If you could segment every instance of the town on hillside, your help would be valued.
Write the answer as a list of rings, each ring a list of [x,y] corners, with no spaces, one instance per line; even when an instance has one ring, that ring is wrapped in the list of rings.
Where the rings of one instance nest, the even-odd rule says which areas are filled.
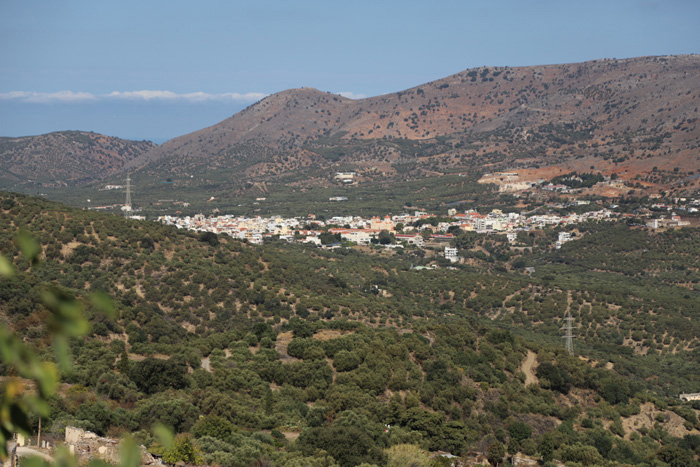
[[[408,246],[423,248],[428,244],[446,243],[443,255],[452,262],[460,261],[458,249],[449,244],[458,234],[464,232],[475,232],[481,234],[505,235],[510,244],[517,242],[517,233],[543,229],[548,226],[567,226],[590,221],[625,221],[631,215],[619,213],[607,208],[580,213],[555,214],[519,213],[513,212],[505,213],[496,208],[486,215],[471,209],[461,213],[453,208],[448,210],[445,216],[437,216],[424,211],[366,218],[358,216],[336,216],[329,218],[318,218],[312,214],[305,217],[248,217],[225,215],[207,217],[202,214],[180,217],[166,215],[158,218],[159,222],[182,229],[226,235],[255,244],[262,244],[265,240],[278,238],[291,243],[306,243],[325,248],[336,248],[344,241],[356,245],[378,244],[386,248],[401,248]],[[645,225],[650,228],[673,227],[688,225],[673,212],[670,217],[650,218]],[[558,248],[565,243],[573,239],[571,232],[561,231],[553,247]],[[587,203],[580,201],[573,204]]]

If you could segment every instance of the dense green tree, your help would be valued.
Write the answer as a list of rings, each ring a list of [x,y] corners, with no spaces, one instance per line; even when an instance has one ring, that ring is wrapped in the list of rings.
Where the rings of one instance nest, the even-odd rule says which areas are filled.
[[[83,421],[85,426],[90,430],[104,436],[111,425],[112,419],[112,412],[103,401],[93,401],[95,402],[82,404],[75,415],[77,419]]]
[[[148,237],[149,236],[145,236],[141,239],[140,244],[141,250],[152,251],[155,249],[155,244],[152,238]]]
[[[354,370],[358,367],[361,361],[360,357],[357,353],[345,350],[340,350],[335,353],[333,360],[333,365],[337,371],[341,372]]]
[[[211,232],[202,232],[199,237],[199,238],[201,242],[206,243],[213,247],[215,247],[219,245],[219,239],[217,235],[215,233]]]
[[[341,467],[351,467],[366,462],[366,463],[383,465],[386,461],[386,456],[375,444],[370,437],[357,428],[350,426],[333,426],[325,428],[311,428],[303,431],[297,442],[303,454],[307,456],[312,456],[320,450],[327,451]]]
[[[530,437],[532,433],[532,427],[526,423],[519,421],[515,421],[508,426],[508,431],[511,438],[515,439],[520,442]]]
[[[378,236],[378,243],[382,245],[386,245],[391,244],[395,242],[395,238],[394,234],[386,230],[381,230]]]
[[[322,232],[318,237],[319,237],[319,239],[323,245],[327,245],[340,242],[342,239],[340,235],[341,234],[335,234],[328,232]]]
[[[195,406],[185,399],[177,397],[173,394],[163,393],[156,397],[152,397],[138,403],[136,409],[136,416],[140,424],[144,428],[148,428],[152,427],[154,423],[160,423],[171,428],[177,433],[181,433],[189,430],[196,421],[200,412]]]
[[[119,362],[117,364],[117,368],[121,374],[126,375],[128,376],[130,372],[130,364],[128,356],[126,350],[123,350],[120,356]]]
[[[172,447],[163,453],[163,460],[169,464],[183,463],[197,465],[203,464],[204,460],[199,450],[189,436],[185,435],[178,435],[174,441]]]
[[[577,462],[585,466],[601,464],[603,458],[595,447],[577,443],[573,445],[563,447],[561,457],[562,461],[567,462]]]
[[[545,380],[548,384],[550,388],[566,395],[569,391],[571,386],[571,379],[566,370],[550,363],[545,362],[540,364],[537,370],[537,374],[538,378]]]
[[[488,458],[491,463],[494,467],[497,467],[502,464],[503,459],[506,454],[506,447],[500,442],[496,440],[488,449]]]
[[[129,376],[141,391],[147,394],[153,394],[169,388],[176,389],[181,389],[187,387],[189,383],[189,379],[187,376],[187,369],[185,365],[172,359],[163,360],[150,357],[140,362],[133,362],[130,366]]]
[[[671,467],[696,467],[700,464],[696,461],[691,453],[679,447],[668,446],[660,450],[657,454],[657,458],[663,461]]]
[[[233,424],[227,419],[214,415],[208,415],[208,416],[200,418],[191,429],[191,434],[197,438],[200,438],[206,436],[212,437],[224,441],[234,432],[235,428]]]
[[[612,404],[624,404],[628,402],[630,394],[629,384],[621,379],[617,378],[615,379],[607,379],[601,383],[599,392],[608,403]]]
[[[552,461],[554,453],[557,447],[556,442],[552,434],[546,433],[541,437],[539,441],[538,450],[544,461],[547,462]]]

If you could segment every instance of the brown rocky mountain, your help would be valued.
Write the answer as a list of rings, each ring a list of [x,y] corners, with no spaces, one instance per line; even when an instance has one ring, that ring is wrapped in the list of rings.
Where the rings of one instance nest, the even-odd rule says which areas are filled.
[[[206,173],[212,183],[267,182],[281,181],[306,185],[328,185],[335,170],[352,170],[358,174],[355,180],[405,180],[448,173],[516,170],[533,177],[574,170],[615,173],[630,186],[650,190],[695,183],[692,174],[700,168],[700,55],[599,60],[574,64],[516,67],[486,67],[469,70],[401,92],[356,101],[308,88],[290,90],[271,95],[219,124],[169,141],[130,162],[131,168],[146,165],[144,175],[187,176]]]
[[[14,138],[6,137],[0,138],[0,165],[4,168],[0,173],[0,188],[20,190],[24,187],[32,186],[55,187],[76,185],[101,179],[120,171],[127,162],[154,148],[156,144],[146,141],[131,141],[89,132],[71,131],[62,131],[36,136]]]

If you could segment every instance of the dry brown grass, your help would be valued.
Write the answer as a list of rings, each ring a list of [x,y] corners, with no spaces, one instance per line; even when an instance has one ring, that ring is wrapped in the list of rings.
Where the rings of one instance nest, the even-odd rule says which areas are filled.
[[[323,341],[325,341],[333,339],[338,338],[345,335],[352,334],[352,331],[337,330],[331,329],[322,329],[313,334],[313,339]]]

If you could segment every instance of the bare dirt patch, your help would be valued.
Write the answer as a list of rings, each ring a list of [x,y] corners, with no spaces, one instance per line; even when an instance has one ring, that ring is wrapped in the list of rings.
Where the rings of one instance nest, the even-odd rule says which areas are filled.
[[[292,442],[296,440],[299,436],[301,432],[289,431],[282,431],[281,433],[284,435],[287,440]]]
[[[691,434],[696,435],[700,433],[697,429],[687,430],[684,425],[684,419],[675,413],[670,411],[662,411],[657,409],[652,402],[648,402],[641,405],[639,414],[622,419],[622,423],[627,437],[632,433],[644,427],[648,429],[653,428],[657,417],[660,413],[664,418],[663,425],[670,435],[674,437],[681,438],[686,435]]]
[[[537,356],[532,350],[528,350],[526,358],[522,364],[521,370],[525,375],[525,385],[538,384],[538,379],[535,374],[535,370],[538,365]]]
[[[138,354],[128,353],[128,357],[130,361],[142,361],[149,357],[147,356],[146,356]],[[152,354],[154,355],[150,355],[150,357],[157,359],[163,360],[167,360],[170,358],[168,355],[162,354]]]
[[[289,344],[293,338],[293,331],[289,331],[278,334],[275,346],[275,349],[280,356],[281,361],[284,363],[291,363],[299,360],[291,356],[287,353],[287,349]]]
[[[321,341],[325,341],[333,339],[338,338],[345,335],[352,334],[352,331],[348,331],[328,329],[321,329],[314,334],[312,338]]]
[[[270,389],[273,391],[280,391],[282,387],[279,385],[273,382],[272,381],[269,385]]]
[[[70,255],[73,251],[76,248],[81,244],[80,242],[72,241],[62,245],[61,250],[63,257],[66,257]]]

